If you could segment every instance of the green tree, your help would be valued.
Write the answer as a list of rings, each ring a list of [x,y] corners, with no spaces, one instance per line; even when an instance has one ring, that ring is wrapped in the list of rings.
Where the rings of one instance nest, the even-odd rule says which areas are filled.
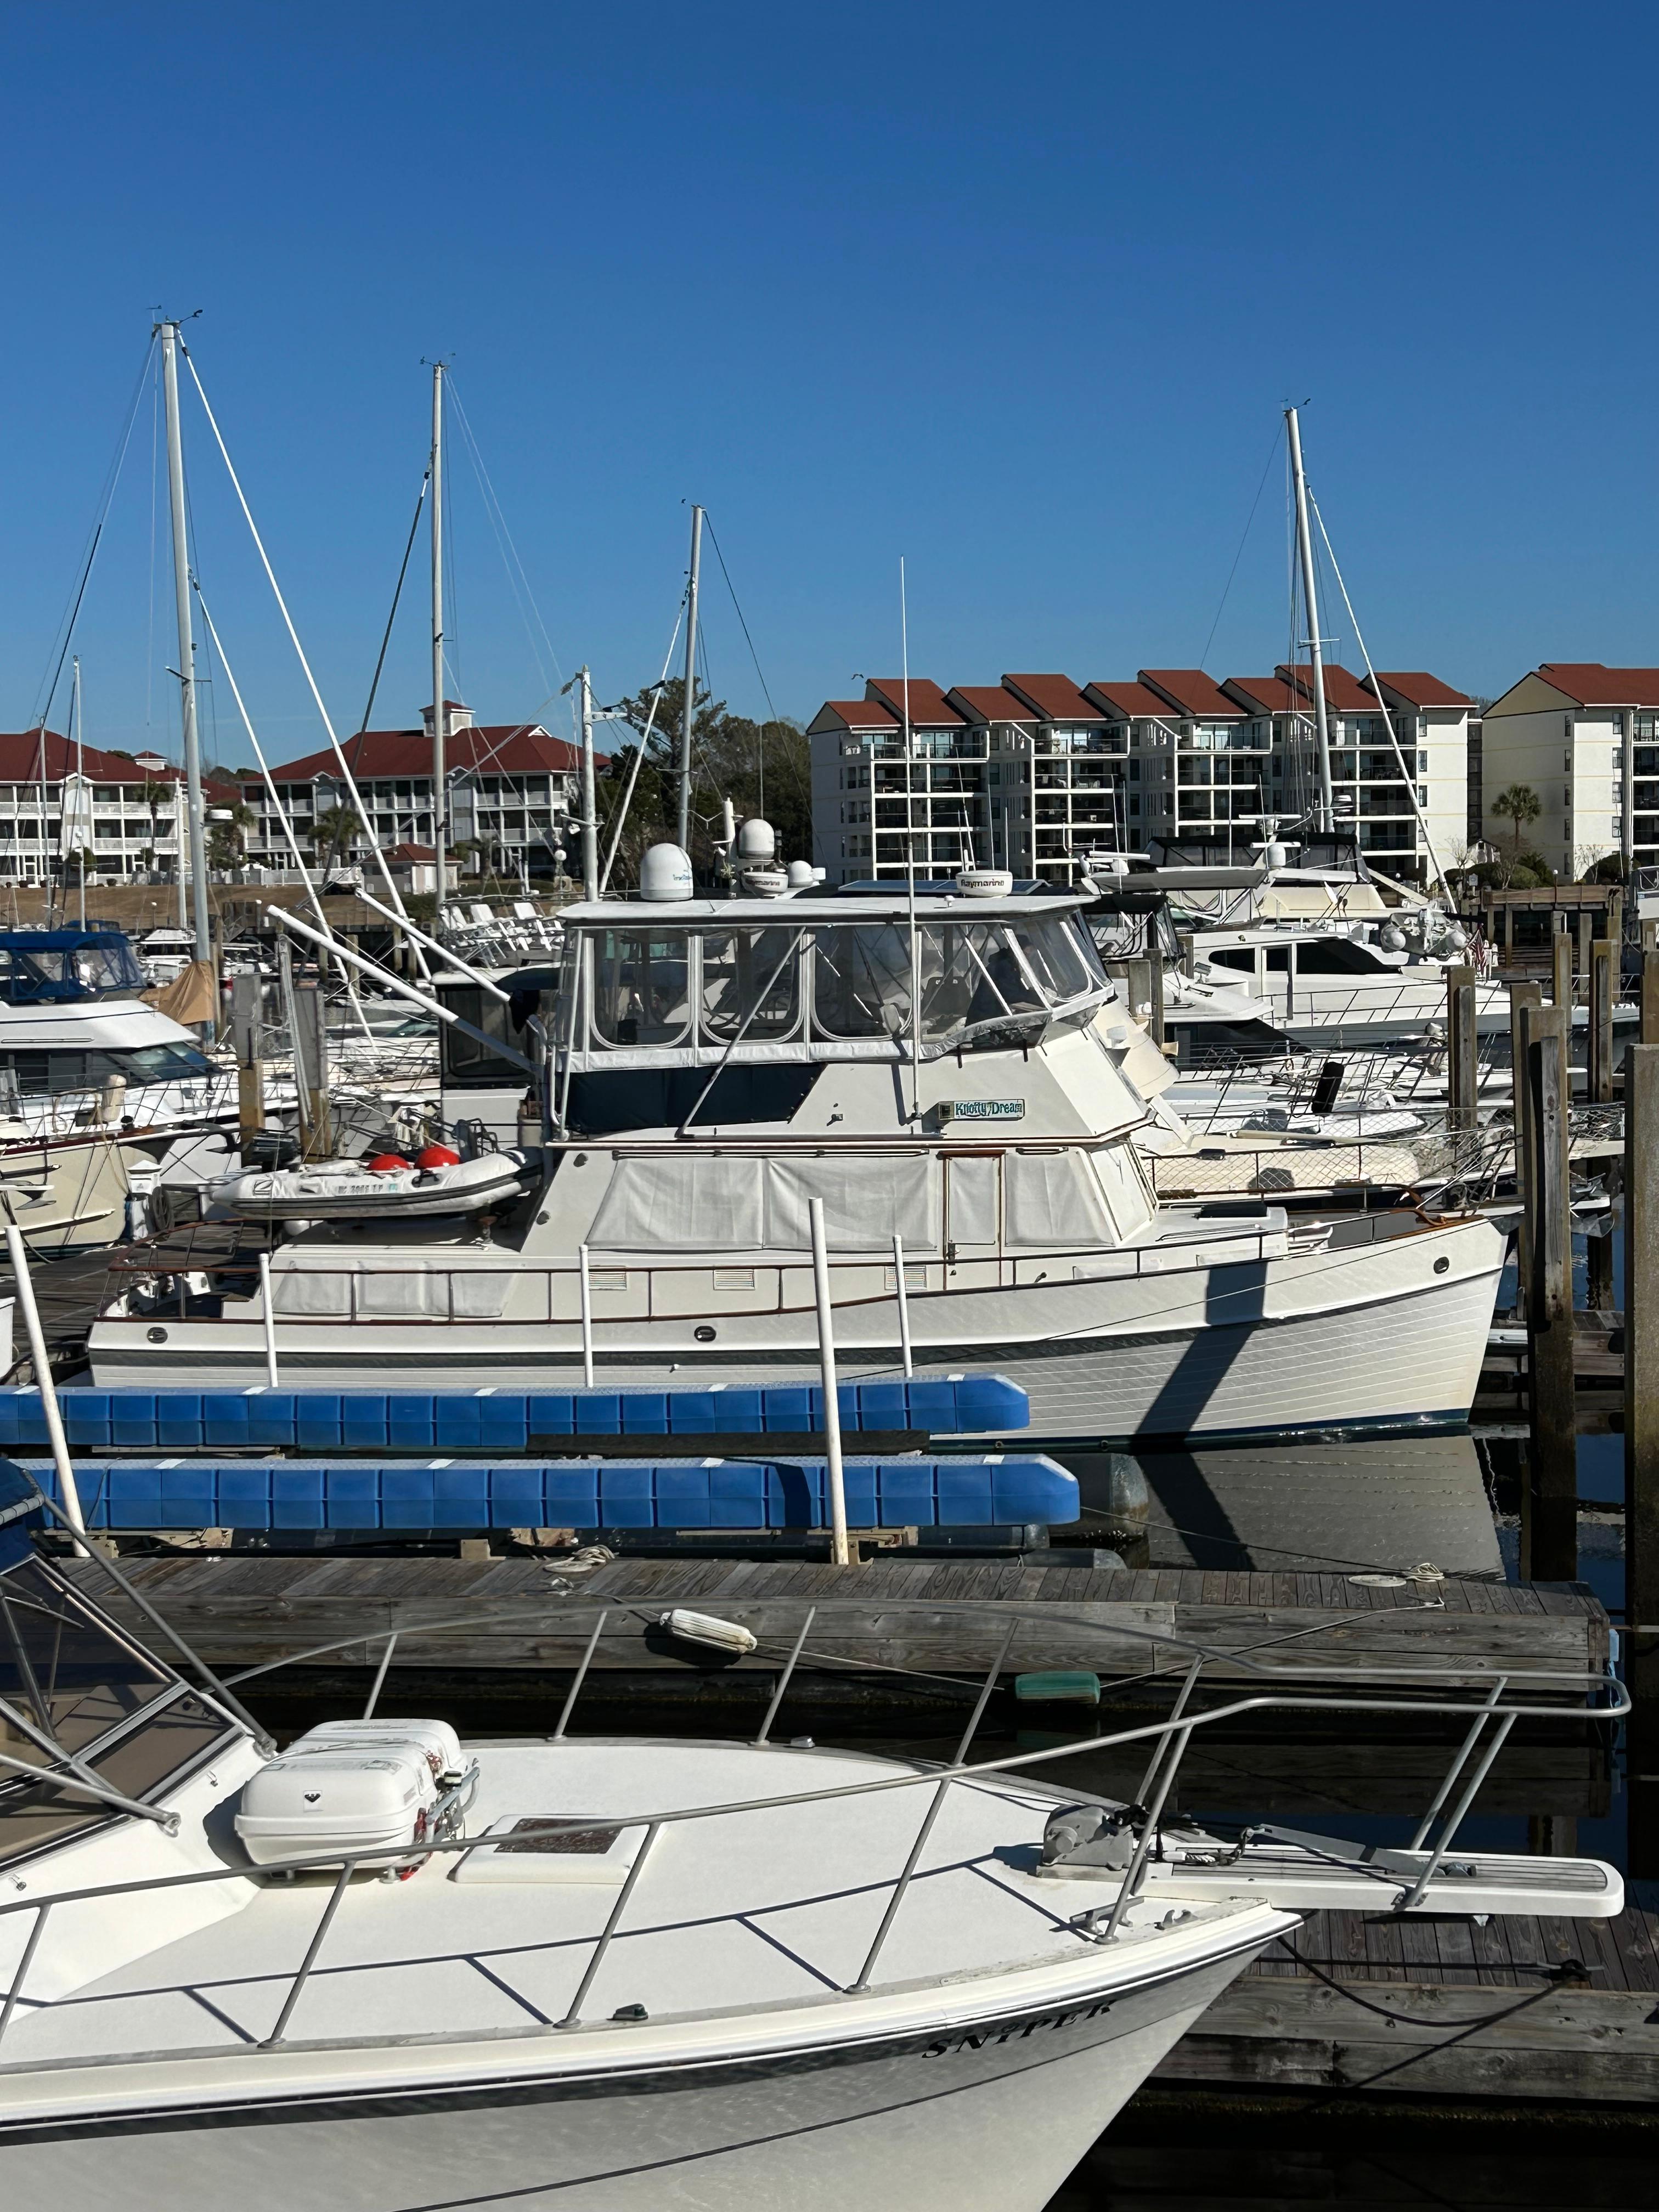
[[[355,809],[337,803],[314,818],[310,834],[313,850],[321,855],[320,872],[325,878],[334,868],[342,852],[349,854],[363,836],[362,822]]]
[[[720,858],[713,841],[720,835],[722,800],[730,798],[738,818],[763,814],[775,830],[780,858],[813,860],[809,749],[800,724],[783,718],[760,722],[734,714],[698,685],[693,723],[690,842],[694,871],[702,881],[713,881]],[[666,680],[653,724],[650,714],[653,689],[641,691],[622,702],[623,717],[642,737],[649,723],[652,728],[618,848],[617,869],[624,881],[636,873],[640,858],[647,845],[674,836],[678,807],[678,764],[684,690],[683,678]],[[624,744],[612,755],[599,800],[601,862],[640,748]]]
[[[143,855],[148,872],[153,874],[156,867],[158,839],[157,821],[159,811],[163,803],[173,804],[175,786],[171,782],[147,777],[139,787],[139,802],[148,811],[150,827],[149,846]]]
[[[1516,783],[1507,787],[1495,796],[1489,810],[1495,817],[1510,820],[1514,827],[1514,845],[1516,856],[1520,854],[1522,828],[1538,820],[1542,811],[1541,802],[1536,792],[1527,783]]]

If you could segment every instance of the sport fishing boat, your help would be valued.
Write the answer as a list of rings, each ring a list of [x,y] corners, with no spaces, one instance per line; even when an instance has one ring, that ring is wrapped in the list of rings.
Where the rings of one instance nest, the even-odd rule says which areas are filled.
[[[112,1562],[60,1565],[31,1548],[41,1499],[17,1469],[0,1465],[0,1665],[9,1747],[0,1800],[0,2149],[12,2202],[105,2212],[163,2203],[179,2212],[537,2206],[580,2212],[743,2211],[785,2202],[806,2212],[899,2212],[948,2201],[965,2212],[1037,2212],[1129,2096],[1248,1961],[1321,1905],[1406,1913],[1612,1915],[1623,1903],[1619,1875],[1595,1861],[1449,1854],[1461,1816],[1397,1852],[1269,1831],[1219,1837],[1162,1814],[1188,1736],[1230,1707],[1161,1723],[1144,1805],[1054,1790],[1042,1771],[1075,1743],[975,1762],[972,1740],[1000,1678],[995,1662],[948,1765],[769,1741],[792,1656],[755,1740],[729,1743],[567,1736],[578,1677],[552,1738],[465,1744],[441,1722],[379,1711],[316,1727],[281,1752],[185,1643],[149,1650],[94,1596]],[[1504,1734],[1529,1706],[1512,1671],[1482,1706],[1415,1685],[1419,1710],[1463,1711]],[[726,1626],[671,1613],[659,1634]],[[1298,1703],[1291,1676],[1263,1703]]]
[[[540,1177],[520,1203],[493,1218],[316,1224],[271,1254],[270,1314],[246,1256],[191,1282],[131,1275],[90,1332],[96,1381],[240,1382],[343,1381],[372,1372],[548,1387],[589,1371],[631,1386],[757,1384],[817,1371],[819,1347],[808,1217],[822,1201],[836,1352],[848,1379],[994,1369],[1030,1393],[1032,1431],[1048,1441],[1199,1437],[1461,1422],[1477,1380],[1505,1247],[1481,1219],[1401,1209],[1297,1221],[1263,1200],[1160,1204],[1139,1147],[1171,1071],[1104,974],[1074,893],[1014,894],[1006,876],[966,871],[953,893],[788,891],[781,872],[756,871],[762,896],[692,898],[684,856],[662,847],[647,856],[643,896],[568,907],[558,990],[490,1005],[523,1044],[538,1003],[551,1022]],[[524,1113],[523,1074],[470,1094],[481,1123]]]

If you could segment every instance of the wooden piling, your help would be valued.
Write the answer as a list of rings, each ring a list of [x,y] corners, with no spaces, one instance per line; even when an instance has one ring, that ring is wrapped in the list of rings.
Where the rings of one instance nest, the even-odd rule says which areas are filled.
[[[1609,1102],[1613,1095],[1613,1011],[1619,947],[1616,942],[1600,938],[1591,944],[1588,994],[1589,1030],[1587,1066],[1587,1091],[1591,1102]]]
[[[1588,994],[1589,1024],[1587,1061],[1587,1094],[1592,1103],[1611,1102],[1613,1087],[1613,1013],[1621,948],[1617,938],[1599,938],[1591,944]],[[1592,1311],[1612,1311],[1615,1304],[1612,1236],[1589,1237],[1586,1242],[1586,1306]]]
[[[1517,1187],[1523,1204],[1517,1238],[1516,1313],[1524,1318],[1530,1297],[1532,1237],[1531,1230],[1532,1204],[1529,1195],[1531,1175],[1531,1152],[1528,1137],[1527,1087],[1524,1079],[1522,1027],[1529,1013],[1543,1005],[1540,985],[1531,981],[1510,985],[1510,1040]]]
[[[1625,1411],[1624,1415],[1626,1680],[1634,1704],[1626,1730],[1630,1875],[1646,1881],[1659,1878],[1659,1046],[1645,1043],[1627,1048],[1625,1060],[1626,1147],[1624,1172],[1625,1316]]]
[[[1565,916],[1558,913],[1556,919],[1559,925],[1552,938],[1552,1001],[1557,1006],[1570,1010],[1574,1001],[1574,948],[1572,939],[1565,928]]]
[[[238,1104],[239,1142],[244,1148],[264,1127],[264,1074],[261,1042],[264,985],[258,975],[237,975],[231,981],[231,1031],[238,1072]]]
[[[1639,990],[1640,1009],[1639,1042],[1644,1045],[1659,1045],[1659,951],[1645,947],[1643,953]],[[1644,935],[1650,925],[1644,924]]]
[[[1566,1052],[1569,1009],[1560,1005],[1522,1012],[1522,1070],[1527,1097],[1528,1145],[1531,1164],[1527,1189],[1531,1222],[1531,1277],[1528,1305],[1529,1426],[1527,1480],[1522,1498],[1521,1571],[1526,1580],[1572,1580],[1577,1577],[1577,1487],[1574,1338],[1567,1136],[1568,1073]]]
[[[1452,1130],[1472,1130],[1475,1127],[1478,1075],[1475,973],[1472,966],[1458,965],[1447,969],[1449,1125]]]

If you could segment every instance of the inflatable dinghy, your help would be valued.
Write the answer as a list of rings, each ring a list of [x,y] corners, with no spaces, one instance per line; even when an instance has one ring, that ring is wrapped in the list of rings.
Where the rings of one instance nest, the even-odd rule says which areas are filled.
[[[244,1170],[210,1185],[210,1203],[236,1215],[264,1220],[349,1220],[474,1213],[512,1203],[526,1188],[532,1170],[523,1151],[507,1150],[428,1167],[404,1163],[383,1167],[356,1162],[325,1162],[273,1170]]]

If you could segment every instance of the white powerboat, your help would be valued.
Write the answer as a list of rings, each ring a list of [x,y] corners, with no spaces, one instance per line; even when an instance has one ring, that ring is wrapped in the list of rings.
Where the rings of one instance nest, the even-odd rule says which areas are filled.
[[[1070,893],[1017,896],[997,878],[957,896],[879,893],[604,902],[567,908],[556,1041],[548,1072],[545,1182],[493,1225],[319,1224],[273,1254],[270,1317],[243,1260],[221,1294],[181,1297],[176,1282],[131,1281],[90,1332],[96,1381],[261,1382],[273,1351],[285,1379],[349,1382],[368,1370],[486,1383],[547,1382],[584,1370],[635,1384],[779,1382],[817,1370],[818,1346],[808,1231],[810,1201],[823,1201],[838,1357],[848,1378],[900,1374],[907,1349],[921,1375],[982,1366],[1011,1375],[1030,1394],[1032,1429],[1048,1440],[1170,1437],[1462,1421],[1474,1392],[1504,1255],[1504,1238],[1481,1219],[1401,1210],[1294,1222],[1272,1203],[1158,1204],[1139,1147],[1171,1069],[1113,991]],[[501,1115],[522,1109],[522,1073],[502,1091]]]
[[[1322,1904],[1407,1912],[1613,1914],[1623,1902],[1618,1874],[1595,1861],[1449,1856],[1462,1807],[1431,1844],[1372,1852],[1318,1838],[1219,1838],[1160,1815],[1188,1735],[1210,1714],[1170,1718],[1143,1806],[1050,1790],[1042,1771],[1074,1743],[975,1765],[970,1747],[995,1667],[950,1765],[769,1742],[730,1743],[579,1739],[552,1739],[462,1744],[440,1723],[385,1714],[313,1730],[280,1754],[204,1665],[148,1652],[90,1600],[91,1582],[31,1554],[25,1529],[39,1501],[15,1470],[0,1480],[0,1608],[10,1633],[3,1675],[11,1773],[0,1787],[0,2148],[12,2200],[97,2212],[214,2212],[238,2202],[270,2212],[431,2212],[435,2206],[562,2207],[568,2212],[742,2212],[786,2203],[805,2212],[896,2212],[947,2202],[966,2212],[1036,2212],[1161,2057],[1253,1956]],[[1498,1682],[1477,1727],[1538,1708]]]

